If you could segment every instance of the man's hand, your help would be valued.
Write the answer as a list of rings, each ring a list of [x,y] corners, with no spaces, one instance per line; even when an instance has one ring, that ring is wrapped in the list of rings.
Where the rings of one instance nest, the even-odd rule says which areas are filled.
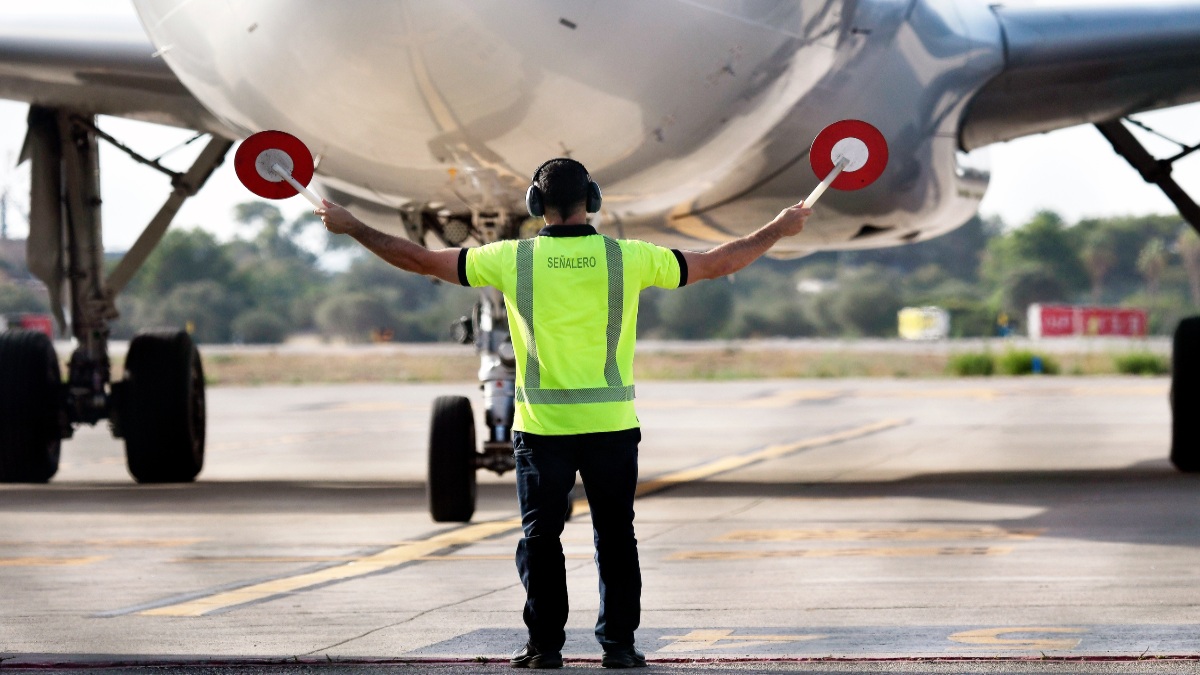
[[[328,231],[335,234],[349,234],[363,224],[345,208],[327,200],[322,200],[325,207],[315,209],[314,214],[320,217]]]
[[[804,228],[807,218],[813,213],[813,209],[805,207],[801,202],[782,210],[773,220],[770,226],[777,228],[780,233],[784,236],[794,236],[800,233]]]

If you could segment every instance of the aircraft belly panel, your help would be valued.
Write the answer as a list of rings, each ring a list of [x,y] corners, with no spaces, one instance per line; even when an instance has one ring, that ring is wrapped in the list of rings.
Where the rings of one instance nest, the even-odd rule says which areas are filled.
[[[809,138],[826,125],[843,118],[863,119],[881,128],[890,145],[892,161],[880,180],[866,189],[850,193],[828,192],[805,235],[779,243],[779,250],[797,252],[819,248],[861,248],[894,245],[922,239],[956,227],[974,215],[986,184],[986,176],[964,176],[957,165],[955,135],[957,121],[970,96],[1002,66],[997,27],[988,15],[971,14],[954,3],[928,1],[910,8],[893,3],[865,3],[854,18],[851,33],[839,48],[838,61],[805,98],[741,160],[743,166],[725,184],[719,184],[692,203],[676,208],[667,218],[666,225],[711,244],[722,242],[721,235],[738,236],[748,233],[809,192],[820,181],[809,166],[808,145],[795,143],[796,138]],[[649,219],[641,226],[624,223],[632,232],[656,227]]]
[[[831,61],[842,0],[808,0],[769,11],[773,23],[690,5],[558,3],[541,2],[405,3],[363,5],[356,11],[326,2],[295,3],[213,4],[195,1],[163,6],[150,2],[137,3],[150,33],[181,80],[221,118],[246,133],[271,126],[311,139],[321,162],[319,172],[393,198],[454,202],[462,197],[476,205],[519,198],[532,168],[549,156],[568,153],[587,161],[614,201],[643,199],[670,191],[700,193],[727,169],[728,159],[753,144],[788,111]]]
[[[746,233],[805,195],[818,180],[808,167],[807,149],[818,130],[839,119],[860,118],[878,126],[890,143],[892,162],[876,184],[852,194],[829,193],[805,237],[782,244],[785,249],[875,246],[918,240],[959,225],[975,213],[987,176],[965,174],[956,161],[958,136],[966,105],[1005,65],[1000,23],[985,3],[950,0],[800,0],[789,3],[649,3],[632,0],[492,0],[339,4],[309,0],[264,0],[254,3],[134,0],[150,35],[180,79],[216,116],[245,133],[275,127],[307,139],[318,159],[318,179],[344,195],[394,209],[409,203],[435,210],[520,212],[528,175],[551,155],[571,155],[585,162],[606,191],[601,226],[657,241],[689,241],[704,247]]]

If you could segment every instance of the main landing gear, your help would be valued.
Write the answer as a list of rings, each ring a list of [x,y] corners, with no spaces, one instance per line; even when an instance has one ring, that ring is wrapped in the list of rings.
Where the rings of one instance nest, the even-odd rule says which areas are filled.
[[[1177,470],[1191,473],[1200,472],[1200,419],[1195,412],[1200,401],[1200,316],[1181,320],[1174,335],[1171,396],[1172,422],[1172,440],[1170,458]],[[1200,207],[1171,176],[1174,163],[1200,149],[1200,145],[1190,146],[1172,141],[1181,147],[1178,153],[1166,159],[1157,159],[1146,150],[1119,118],[1095,125],[1119,154],[1140,173],[1145,181],[1157,185],[1174,204],[1185,221],[1200,234]],[[1161,137],[1167,138],[1135,120],[1125,120]]]
[[[59,364],[51,341],[43,333],[30,331],[13,331],[0,335],[0,449],[0,481],[41,483],[50,480],[58,468],[62,431],[60,415],[63,392]]]
[[[1180,472],[1195,473],[1200,472],[1200,421],[1195,413],[1200,409],[1200,316],[1182,319],[1176,330],[1173,343],[1172,382],[1170,398],[1172,414],[1172,437],[1170,455],[1171,462]]]
[[[204,465],[205,403],[203,371],[198,351],[186,331],[141,332],[129,344],[123,381],[112,382],[108,352],[109,322],[118,317],[114,300],[147,258],[186,199],[196,193],[222,161],[233,141],[212,137],[187,172],[177,173],[133,152],[96,128],[91,114],[36,106],[30,108],[24,156],[32,162],[28,258],[30,271],[45,283],[60,328],[67,325],[63,304],[70,306],[70,330],[77,345],[69,360],[64,383],[52,341],[40,333],[17,331],[0,334],[0,482],[47,482],[57,472],[62,439],[72,437],[74,426],[110,419],[114,435],[124,438],[129,471],[139,484],[193,481]],[[138,161],[169,175],[174,189],[131,249],[106,276],[101,235],[98,139],[109,141]]]
[[[204,379],[199,352],[186,332],[159,331],[142,333],[136,336],[130,344],[126,360],[126,378],[112,386],[114,404],[112,414],[114,435],[125,439],[128,470],[138,483],[191,482],[203,467],[206,421]]]

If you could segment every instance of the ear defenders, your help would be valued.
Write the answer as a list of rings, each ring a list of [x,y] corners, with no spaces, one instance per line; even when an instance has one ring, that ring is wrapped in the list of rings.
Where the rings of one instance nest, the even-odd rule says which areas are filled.
[[[526,205],[529,214],[534,217],[542,217],[545,213],[544,197],[542,191],[538,186],[536,182],[543,168],[551,162],[558,161],[568,161],[578,163],[568,158],[555,158],[543,163],[535,171],[526,195]],[[585,207],[588,213],[596,213],[601,209],[602,197],[600,186],[588,176]]]

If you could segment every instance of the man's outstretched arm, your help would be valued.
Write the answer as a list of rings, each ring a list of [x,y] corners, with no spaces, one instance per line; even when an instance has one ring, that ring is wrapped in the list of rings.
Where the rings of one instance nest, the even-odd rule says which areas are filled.
[[[769,223],[747,236],[728,242],[706,252],[683,251],[683,255],[687,264],[689,284],[698,280],[718,278],[738,271],[760,257],[782,238],[799,234],[803,229],[807,219],[813,212],[800,203],[783,210]]]
[[[459,285],[458,262],[461,248],[450,248],[432,251],[410,241],[374,230],[359,220],[344,207],[325,200],[325,207],[316,209],[314,213],[321,217],[327,229],[334,234],[348,234],[377,256],[396,267],[414,273],[431,276]]]

